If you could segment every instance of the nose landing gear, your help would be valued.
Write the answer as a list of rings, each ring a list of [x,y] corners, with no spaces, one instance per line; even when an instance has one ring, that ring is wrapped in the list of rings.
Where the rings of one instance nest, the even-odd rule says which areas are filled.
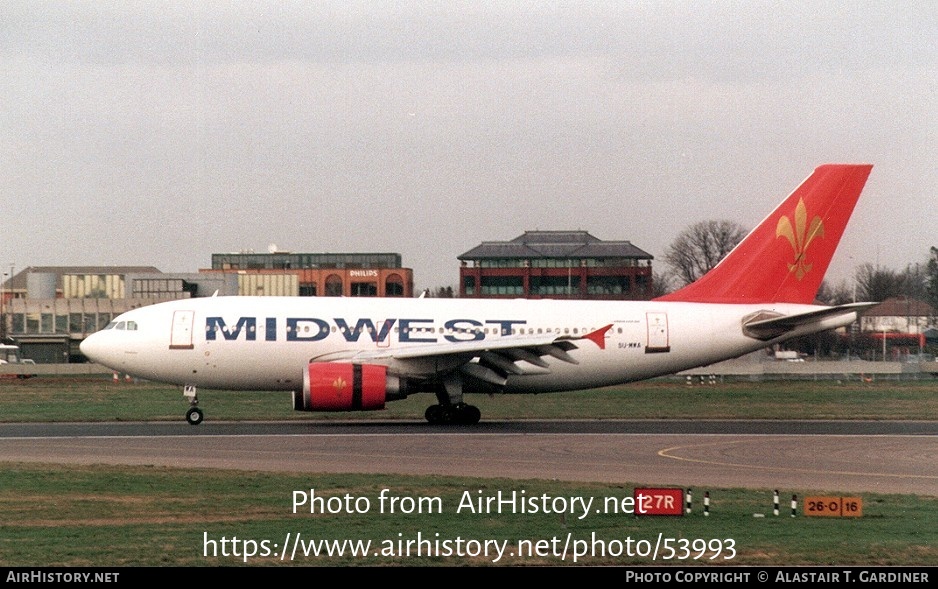
[[[204,417],[203,411],[197,407],[198,402],[197,393],[197,388],[193,385],[186,385],[184,388],[184,396],[189,400],[190,407],[186,413],[186,421],[191,425],[198,425],[203,421]]]

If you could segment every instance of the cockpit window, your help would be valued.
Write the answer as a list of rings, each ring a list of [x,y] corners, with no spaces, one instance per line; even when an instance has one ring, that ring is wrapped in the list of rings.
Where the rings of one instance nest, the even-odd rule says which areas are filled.
[[[137,323],[134,321],[127,321],[126,329],[132,331],[136,331],[137,329]]]
[[[124,330],[125,328],[125,322],[123,321],[119,321],[115,327],[115,329],[120,330]]]

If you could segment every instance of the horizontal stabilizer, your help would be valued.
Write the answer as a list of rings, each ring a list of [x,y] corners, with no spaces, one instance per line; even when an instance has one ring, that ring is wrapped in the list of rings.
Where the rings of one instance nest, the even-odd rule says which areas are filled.
[[[778,315],[766,318],[766,313],[756,314],[743,322],[743,331],[751,337],[761,340],[770,340],[805,326],[814,326],[823,322],[836,323],[828,328],[846,325],[856,320],[863,311],[880,304],[876,302],[865,302],[861,303],[853,303],[792,315]]]

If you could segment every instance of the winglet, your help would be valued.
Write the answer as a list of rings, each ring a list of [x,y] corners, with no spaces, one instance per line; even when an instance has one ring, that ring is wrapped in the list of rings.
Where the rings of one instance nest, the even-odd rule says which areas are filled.
[[[870,164],[828,164],[820,166],[713,269],[693,283],[655,300],[715,303],[771,303],[780,302],[812,304],[818,289],[872,168]]]
[[[605,334],[612,328],[612,324],[611,324],[599,329],[598,329],[583,336],[584,339],[588,339],[594,342],[601,349],[605,349]]]

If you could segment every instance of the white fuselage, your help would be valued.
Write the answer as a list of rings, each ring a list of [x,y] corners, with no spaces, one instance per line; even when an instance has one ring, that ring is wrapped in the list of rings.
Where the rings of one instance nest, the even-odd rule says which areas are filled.
[[[784,315],[820,308],[793,304],[732,305],[726,304],[643,301],[606,301],[288,297],[213,297],[171,301],[129,311],[116,318],[109,328],[91,335],[82,344],[82,350],[89,358],[112,369],[141,378],[170,383],[220,389],[263,390],[295,390],[302,387],[304,369],[310,362],[340,360],[348,361],[357,353],[427,349],[431,361],[399,360],[392,353],[379,361],[393,374],[419,378],[440,369],[439,358],[433,352],[470,341],[477,344],[543,336],[576,338],[611,324],[602,347],[589,340],[575,340],[576,348],[568,352],[577,364],[547,358],[549,368],[531,366],[521,374],[511,374],[502,390],[507,393],[536,393],[591,388],[644,379],[710,364],[761,349],[782,339],[765,341],[744,335],[742,319],[762,310]],[[824,326],[830,328],[848,324],[853,317]],[[785,339],[802,334],[798,331],[786,334]]]

